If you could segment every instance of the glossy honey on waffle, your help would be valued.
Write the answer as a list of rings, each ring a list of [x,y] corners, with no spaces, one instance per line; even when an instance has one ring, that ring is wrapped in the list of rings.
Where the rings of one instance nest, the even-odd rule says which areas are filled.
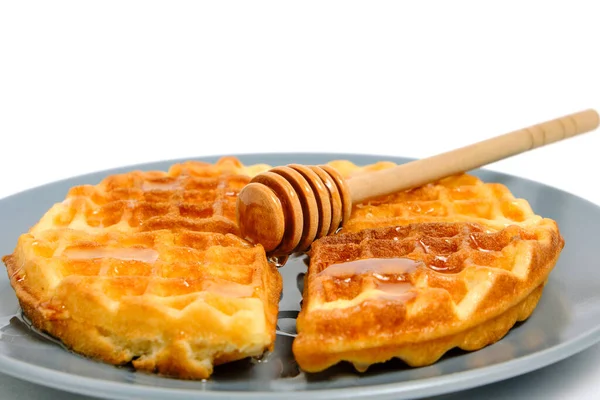
[[[109,176],[97,185],[73,187],[63,202],[55,204],[30,231],[20,236],[14,253],[4,258],[12,285],[24,312],[38,329],[50,333],[78,353],[113,364],[133,363],[134,368],[192,380],[210,377],[215,365],[262,354],[274,347],[278,304],[282,287],[281,276],[262,249],[241,239],[234,215],[237,195],[253,176],[271,167],[263,164],[245,167],[234,157],[225,157],[213,164],[198,162],[175,164],[167,171],[134,172]],[[352,215],[340,232],[313,243],[293,352],[300,367],[307,372],[320,371],[344,360],[353,363],[361,372],[371,365],[397,357],[416,367],[434,362],[453,346],[472,351],[498,340],[519,320],[526,319],[533,311],[564,243],[555,222],[535,214],[524,199],[516,199],[504,185],[483,183],[475,177],[464,174],[411,190],[354,205]],[[361,167],[340,159],[330,163],[347,177],[395,165],[387,161]]]
[[[11,282],[26,316],[31,319],[35,327],[56,337],[75,352],[113,364],[132,363],[135,368],[180,378],[197,379],[208,378],[216,365],[252,356],[258,356],[273,348],[278,307],[282,286],[281,278],[274,265],[268,263],[262,246],[253,246],[239,238],[235,217],[236,195],[255,173],[267,167],[259,165],[245,167],[236,158],[226,157],[213,164],[194,162],[173,165],[168,171],[134,172],[111,175],[95,186],[87,185],[72,188],[63,202],[54,205],[30,231],[20,236],[14,253],[4,258]]]
[[[317,372],[343,361],[350,362],[361,372],[374,365],[397,357],[412,366],[424,366],[435,362],[454,346],[466,350],[476,350],[500,340],[516,322],[527,319],[536,307],[548,277],[565,245],[555,221],[535,215],[527,201],[515,198],[505,186],[483,182],[474,176],[462,174],[414,189],[354,205],[351,217],[339,233],[316,241],[310,251],[310,263],[304,286],[303,306],[297,321],[298,335],[293,344],[293,352],[300,367],[307,372]],[[393,166],[385,162],[359,167],[347,161],[336,161],[331,163],[348,178],[356,174]]]

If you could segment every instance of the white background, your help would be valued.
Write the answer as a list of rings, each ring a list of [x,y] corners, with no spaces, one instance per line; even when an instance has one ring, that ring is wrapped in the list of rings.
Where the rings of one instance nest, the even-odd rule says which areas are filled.
[[[0,3],[0,169],[3,179],[0,198],[37,185],[96,170],[149,161],[217,154],[288,151],[354,152],[415,157],[423,157],[590,107],[600,110],[600,25],[594,1],[532,2],[413,2],[411,6],[393,2],[264,2],[260,1],[176,2],[73,1],[31,2]],[[600,204],[597,173],[600,165],[600,130],[491,165],[493,169],[537,180],[563,189]],[[600,390],[599,372],[570,389],[579,399]]]

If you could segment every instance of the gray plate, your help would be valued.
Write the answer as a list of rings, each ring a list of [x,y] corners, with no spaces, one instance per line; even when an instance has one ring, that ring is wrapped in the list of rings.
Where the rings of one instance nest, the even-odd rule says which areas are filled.
[[[213,399],[220,398],[257,399],[272,398],[305,399],[365,398],[394,399],[423,397],[457,391],[513,377],[556,362],[589,347],[600,339],[600,271],[597,258],[598,239],[596,233],[600,220],[600,208],[578,197],[544,185],[523,179],[489,171],[475,171],[484,180],[505,183],[516,196],[526,198],[538,214],[557,220],[566,241],[566,245],[537,308],[529,320],[512,329],[507,336],[497,343],[473,353],[452,351],[436,364],[428,367],[411,369],[396,361],[376,366],[361,376],[345,364],[320,374],[306,374],[299,372],[291,354],[295,317],[300,306],[300,288],[305,267],[302,259],[295,259],[280,270],[284,277],[284,293],[281,302],[276,351],[260,362],[242,361],[217,368],[212,380],[201,382],[179,381],[136,372],[124,367],[115,367],[86,359],[67,351],[51,339],[31,330],[27,322],[21,315],[16,298],[5,273],[0,278],[0,372],[36,383],[92,396],[119,399],[139,398],[152,399]],[[19,235],[35,223],[52,204],[63,199],[71,185],[98,183],[106,175],[136,169],[165,169],[176,160],[122,168],[86,175],[43,186],[0,200],[0,255],[11,253]],[[238,156],[245,163],[265,163],[279,165],[291,163],[318,164],[333,159],[349,159],[359,164],[376,162],[383,157],[349,154],[258,154]],[[399,163],[409,161],[403,158],[385,157]],[[207,157],[202,160],[214,161],[219,157]]]

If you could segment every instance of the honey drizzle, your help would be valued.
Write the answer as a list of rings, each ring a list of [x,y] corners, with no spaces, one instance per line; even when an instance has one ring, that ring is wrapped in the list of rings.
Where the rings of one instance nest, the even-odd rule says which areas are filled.
[[[159,254],[156,250],[148,248],[120,248],[99,247],[95,248],[68,248],[62,253],[65,257],[76,260],[86,260],[107,258],[111,258],[126,261],[137,261],[152,264],[158,259]]]
[[[346,283],[350,281],[353,276],[362,275],[367,275],[373,278],[374,289],[380,293],[371,298],[374,298],[406,301],[414,297],[415,293],[410,291],[414,286],[406,280],[406,275],[415,271],[423,263],[407,258],[371,258],[367,259],[361,259],[337,264],[333,264],[321,271],[317,276],[326,276],[341,279]]]
[[[330,265],[319,273],[320,276],[327,276],[339,278],[364,274],[370,274],[374,276],[379,275],[404,275],[415,271],[423,263],[407,258],[369,258],[367,259],[362,259]]]
[[[473,234],[471,234],[470,233],[469,238],[476,249],[477,250],[481,252],[487,253],[494,252],[493,250],[484,248],[482,247],[481,246]]]

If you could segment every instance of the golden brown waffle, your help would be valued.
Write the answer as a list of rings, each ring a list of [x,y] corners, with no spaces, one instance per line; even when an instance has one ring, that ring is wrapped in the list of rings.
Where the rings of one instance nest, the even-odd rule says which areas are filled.
[[[516,322],[527,319],[535,308],[549,274],[553,268],[564,245],[564,241],[555,222],[535,215],[525,200],[515,199],[507,188],[499,184],[485,184],[472,175],[459,175],[416,189],[376,199],[354,206],[351,218],[338,234],[320,239],[311,246],[309,270],[305,279],[303,306],[297,321],[298,335],[294,342],[293,351],[299,366],[306,371],[317,372],[343,361],[352,362],[357,370],[363,371],[373,364],[399,357],[412,367],[432,364],[453,347],[474,351],[501,339]],[[363,168],[346,161],[331,162],[347,177],[370,170],[391,167],[392,163],[379,163]]]
[[[224,158],[214,164],[191,162],[173,165],[168,172],[134,172],[110,176],[95,186],[86,185],[71,189],[64,201],[53,206],[31,230],[20,237],[14,253],[4,258],[11,281],[24,312],[32,321],[35,327],[56,337],[75,352],[113,364],[132,363],[136,369],[156,372],[180,378],[208,378],[216,365],[250,356],[257,356],[273,348],[279,299],[282,287],[281,278],[274,265],[268,263],[262,246],[252,246],[236,236],[235,203],[237,194],[253,175],[267,168],[263,164],[245,168],[236,158]]]
[[[54,205],[30,231],[20,237],[14,253],[4,258],[13,287],[25,312],[37,328],[56,336],[77,353],[115,364],[132,363],[135,368],[182,378],[207,378],[215,365],[255,355],[273,348],[281,279],[260,246],[252,246],[236,236],[235,205],[237,194],[253,175],[268,169],[268,165],[243,166],[236,158],[226,157],[214,164],[191,162],[173,165],[168,172],[133,172],[108,177],[98,185],[74,187],[63,202]],[[360,370],[396,356],[415,366],[433,363],[453,346],[473,351],[500,339],[516,321],[526,319],[535,307],[564,243],[555,222],[535,215],[525,200],[515,199],[504,185],[485,184],[473,176],[461,175],[409,191],[379,198],[355,206],[350,220],[339,233],[314,243],[293,351],[301,368],[317,372],[341,361],[350,361]],[[330,162],[347,177],[395,165],[386,161],[361,168],[347,161]]]
[[[412,190],[404,191],[392,195],[379,197],[355,206],[351,218],[344,227],[344,232],[353,232],[368,228],[402,225],[425,222],[462,222],[479,223],[494,231],[515,223],[521,226],[534,225],[541,221],[542,217],[534,213],[526,199],[515,198],[505,185],[494,183],[485,183],[475,176],[467,174],[459,174]],[[387,161],[360,167],[346,160],[337,160],[330,163],[348,179],[356,175],[392,167],[396,165]]]

